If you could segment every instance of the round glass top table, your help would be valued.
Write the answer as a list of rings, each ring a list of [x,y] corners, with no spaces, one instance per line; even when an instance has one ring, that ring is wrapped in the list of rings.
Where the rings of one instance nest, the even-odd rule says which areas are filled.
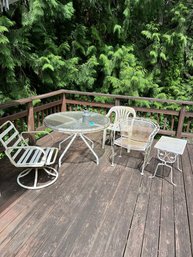
[[[92,112],[88,112],[87,114],[81,111],[68,111],[66,112],[61,112],[49,115],[44,119],[44,123],[46,127],[48,127],[55,131],[61,132],[66,134],[70,134],[69,136],[62,141],[61,141],[59,145],[59,149],[61,149],[61,146],[65,141],[70,140],[68,144],[61,155],[59,159],[59,168],[61,165],[61,161],[64,156],[78,135],[83,141],[90,150],[92,152],[96,159],[96,163],[99,164],[99,159],[97,155],[93,149],[94,147],[94,142],[85,135],[86,134],[91,133],[98,132],[103,130],[109,126],[110,122],[109,118],[101,114]]]

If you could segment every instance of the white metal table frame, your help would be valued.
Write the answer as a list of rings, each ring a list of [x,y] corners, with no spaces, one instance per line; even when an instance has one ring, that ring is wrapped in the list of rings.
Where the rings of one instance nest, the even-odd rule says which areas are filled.
[[[183,154],[185,148],[187,143],[187,140],[175,138],[164,136],[162,136],[155,145],[154,147],[157,149],[157,158],[162,162],[157,164],[154,174],[149,178],[154,178],[156,175],[159,166],[165,166],[169,168],[170,168],[171,180],[171,184],[175,186],[177,185],[173,182],[173,169],[171,165],[172,164],[176,162],[177,162],[177,171],[178,169],[181,173],[182,171],[182,169],[180,169],[179,164],[179,156]]]
[[[89,116],[88,116],[86,121],[84,123],[83,118],[83,112],[79,111],[68,111],[66,112],[62,112],[49,115],[44,119],[44,124],[55,131],[64,133],[65,134],[70,134],[70,135],[59,143],[59,150],[61,150],[61,148],[62,144],[69,140],[70,140],[59,158],[59,167],[61,167],[62,160],[64,156],[77,137],[80,137],[95,157],[97,166],[99,163],[99,158],[94,150],[94,142],[89,138],[85,135],[85,134],[97,132],[101,131],[108,127],[110,123],[110,119],[107,117],[101,114],[92,112],[89,112]]]

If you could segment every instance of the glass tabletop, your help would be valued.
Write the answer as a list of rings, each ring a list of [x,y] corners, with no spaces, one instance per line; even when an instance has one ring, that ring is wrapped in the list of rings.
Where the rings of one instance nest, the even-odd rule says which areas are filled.
[[[44,122],[45,126],[50,128],[56,131],[67,133],[88,133],[97,132],[102,130],[109,126],[110,122],[109,118],[101,114],[92,112],[89,112],[86,118],[84,117],[83,116],[84,112],[80,111],[68,111],[66,112],[61,112],[49,115],[44,119]]]

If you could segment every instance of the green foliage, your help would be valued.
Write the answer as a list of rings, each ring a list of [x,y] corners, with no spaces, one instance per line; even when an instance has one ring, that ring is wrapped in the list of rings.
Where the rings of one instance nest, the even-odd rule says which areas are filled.
[[[144,69],[142,65],[137,59],[134,54],[134,50],[132,46],[123,46],[113,50],[113,47],[106,47],[106,51],[99,57],[101,69],[104,74],[105,79],[104,80],[104,85],[101,90],[106,93],[111,92],[114,94],[124,94],[134,96],[149,95],[149,90],[153,90],[153,94],[158,91],[158,86],[153,82],[151,74],[148,74],[146,70]]]
[[[189,1],[169,1],[157,0],[153,1],[125,0],[116,1],[90,0],[78,0],[74,1],[64,0],[55,0],[47,1],[29,0],[29,7],[19,1],[11,5],[9,13],[3,13],[0,18],[0,101],[4,102],[10,99],[22,98],[32,94],[40,94],[60,88],[74,89],[84,91],[94,91],[108,93],[161,98],[168,98],[188,100],[193,100],[192,88],[193,84],[193,3]],[[106,102],[111,100],[104,98],[99,99]],[[157,108],[161,108],[161,104],[157,104]]]

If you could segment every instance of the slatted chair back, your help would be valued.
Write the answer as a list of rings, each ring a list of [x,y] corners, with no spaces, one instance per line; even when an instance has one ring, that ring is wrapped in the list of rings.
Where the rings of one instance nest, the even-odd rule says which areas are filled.
[[[8,121],[6,122],[0,126],[0,141],[1,143],[4,147],[6,149],[9,147],[11,147],[26,146],[28,145],[26,141],[25,141],[23,137],[19,132],[11,121]]]

